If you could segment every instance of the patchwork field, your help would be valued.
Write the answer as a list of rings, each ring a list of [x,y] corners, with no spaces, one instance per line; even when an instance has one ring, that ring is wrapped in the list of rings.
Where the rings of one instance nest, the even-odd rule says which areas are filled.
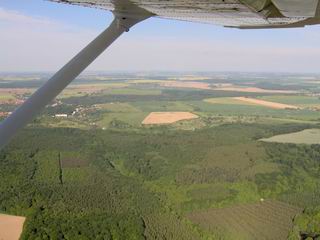
[[[47,107],[28,127],[24,128],[0,154],[0,211],[9,214],[17,214],[26,217],[20,240],[39,239],[106,239],[239,240],[300,240],[307,236],[320,235],[320,180],[319,176],[320,142],[320,89],[306,82],[307,77],[281,74],[231,73],[181,74],[156,72],[152,73],[89,74],[81,76],[55,101]],[[9,81],[0,80],[0,113],[12,112],[20,101],[24,101],[27,95],[40,85],[50,76],[44,74],[33,80],[13,79]],[[303,143],[299,145],[293,144],[277,144],[279,143]],[[0,218],[0,240],[2,231]],[[312,77],[320,80],[320,75]]]
[[[266,101],[258,99],[251,98],[245,97],[236,97],[233,99],[237,100],[254,104],[276,109],[299,109],[299,107],[292,105],[285,104],[274,102]]]
[[[259,140],[261,141],[268,142],[285,143],[302,144],[320,144],[320,129],[307,129],[302,131],[293,133],[277,135],[269,138],[265,138]]]
[[[214,209],[203,211],[198,211],[188,214],[188,218],[193,222],[211,232],[219,232],[227,237],[231,239],[244,240],[281,240],[286,239],[292,226],[292,221],[295,215],[296,215],[302,211],[302,209],[277,201],[266,200],[259,203],[251,204],[243,204],[231,207],[218,209]]]
[[[0,239],[3,240],[19,240],[21,234],[23,229],[23,225],[25,220],[25,217],[15,216],[0,214]]]
[[[142,124],[148,125],[149,124],[168,124],[183,120],[195,119],[199,117],[198,116],[189,112],[152,112],[143,120]]]

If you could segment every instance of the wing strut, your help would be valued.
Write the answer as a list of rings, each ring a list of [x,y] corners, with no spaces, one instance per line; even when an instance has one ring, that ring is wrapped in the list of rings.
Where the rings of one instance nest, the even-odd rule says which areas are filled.
[[[54,75],[28,99],[8,117],[8,118],[1,122],[0,127],[0,149],[2,149],[16,133],[30,122],[38,114],[70,83],[106,49],[123,33],[128,31],[133,25],[150,17],[152,15],[144,14],[127,14],[114,12],[114,19],[110,26],[80,52]]]

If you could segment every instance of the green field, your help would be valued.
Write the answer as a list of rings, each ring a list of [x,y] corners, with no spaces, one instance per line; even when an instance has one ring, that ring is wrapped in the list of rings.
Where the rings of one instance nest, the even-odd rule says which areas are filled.
[[[284,143],[303,144],[320,144],[320,129],[307,129],[302,131],[293,133],[278,135],[268,138],[264,139],[260,139],[260,141],[269,142]]]
[[[112,89],[105,92],[106,94],[115,95],[141,95],[139,96],[148,95],[161,95],[161,90],[144,89],[128,88],[125,88],[121,89]]]
[[[286,95],[288,96],[283,96],[279,95],[281,96],[265,96],[260,98],[267,101],[269,101],[276,102],[286,104],[290,104],[302,107],[320,107],[320,101],[319,97],[305,96],[298,95],[296,96],[292,96]]]
[[[1,93],[0,96],[0,101],[4,101],[13,100],[15,99],[15,96],[13,94],[9,93]]]
[[[139,112],[133,112],[125,113],[119,112],[121,113],[107,113],[103,114],[102,119],[97,122],[97,125],[103,128],[113,127],[118,128],[124,128],[137,127],[141,126],[141,123],[146,116],[148,115],[147,113]]]
[[[209,99],[205,99],[204,101],[212,104],[216,104],[231,105],[244,105],[255,106],[255,104],[252,104],[247,102],[241,101],[231,98],[211,98]]]

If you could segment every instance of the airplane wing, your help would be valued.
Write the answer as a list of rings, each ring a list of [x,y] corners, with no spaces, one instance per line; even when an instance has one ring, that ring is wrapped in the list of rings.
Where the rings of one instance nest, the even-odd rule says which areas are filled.
[[[319,14],[319,0],[197,0],[145,0],[131,0],[130,2],[151,13],[159,17],[163,18],[221,25],[229,27],[245,28],[268,28],[299,27],[320,23]],[[78,5],[114,11],[116,4],[123,3],[123,11],[126,11],[126,1],[122,0],[48,0],[56,2]]]

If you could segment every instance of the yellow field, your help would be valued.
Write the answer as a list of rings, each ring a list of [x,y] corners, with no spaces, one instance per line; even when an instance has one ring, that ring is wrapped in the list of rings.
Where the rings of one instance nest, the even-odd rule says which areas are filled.
[[[143,120],[142,124],[146,124],[144,125],[151,124],[168,124],[176,122],[181,120],[194,119],[198,118],[198,116],[189,112],[152,112]]]
[[[278,109],[299,109],[299,107],[292,105],[285,104],[274,102],[266,101],[258,99],[251,98],[245,97],[236,97],[232,99],[242,101],[248,103],[253,103],[251,104],[259,105],[271,108]]]
[[[25,217],[16,216],[12,216],[8,215],[0,214],[0,239],[3,240],[17,240],[19,239],[23,229],[23,225],[25,221]]]

